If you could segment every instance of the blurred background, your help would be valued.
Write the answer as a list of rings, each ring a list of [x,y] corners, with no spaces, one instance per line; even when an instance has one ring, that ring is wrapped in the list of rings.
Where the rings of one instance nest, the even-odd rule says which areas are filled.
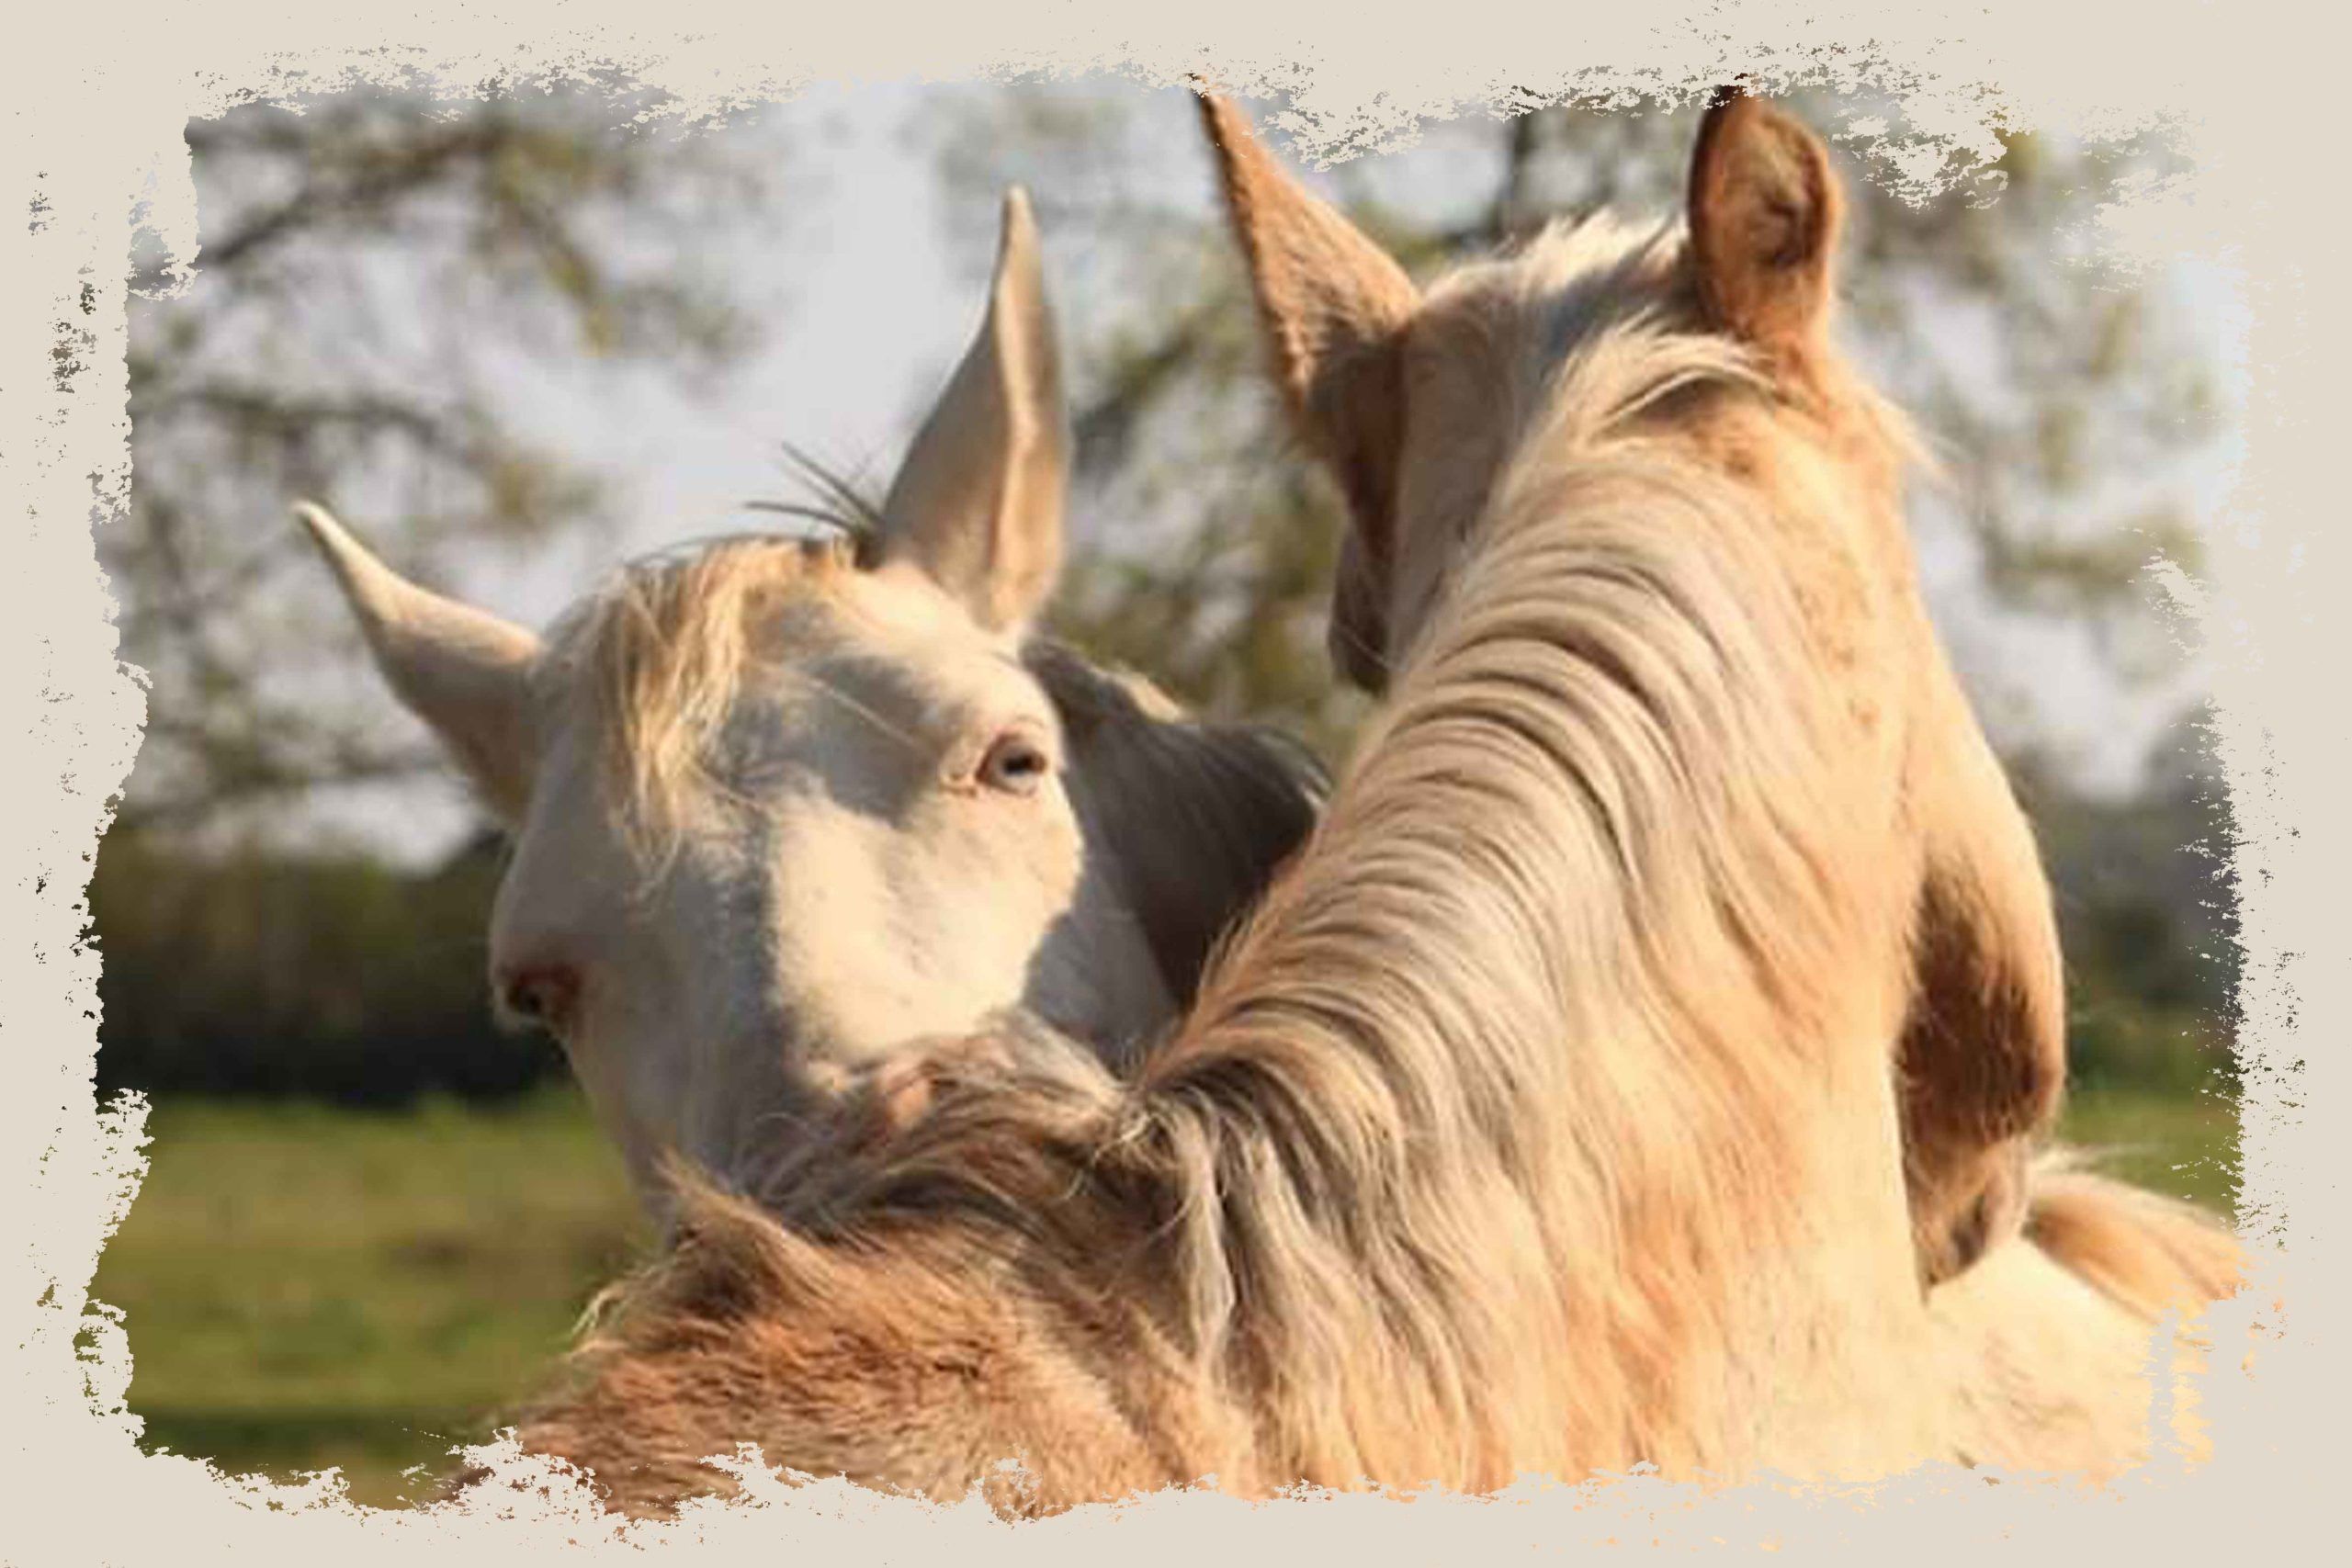
[[[125,1311],[150,1442],[281,1475],[340,1464],[363,1501],[395,1501],[542,1375],[584,1302],[640,1244],[626,1189],[548,1043],[494,1032],[484,998],[484,925],[502,852],[417,726],[392,705],[287,508],[320,497],[403,570],[530,624],[544,624],[623,558],[683,539],[771,525],[752,503],[794,496],[784,440],[879,487],[979,318],[1001,186],[1024,182],[1036,201],[1076,404],[1080,493],[1057,630],[1212,711],[1283,722],[1337,759],[1362,707],[1334,690],[1320,646],[1339,509],[1281,426],[1189,98],[1119,82],[836,87],[686,130],[628,82],[587,80],[454,101],[383,90],[241,108],[187,130],[201,227],[197,257],[131,256],[131,504],[97,530],[127,658],[152,677],[145,743],[96,866],[91,917],[104,957],[99,1089],[150,1096],[153,1168],[95,1286]],[[1924,206],[1887,193],[1921,172],[1895,103],[1800,96],[1793,107],[1839,143],[1857,212],[1845,286],[1847,344],[1928,430],[1948,470],[1915,513],[1930,603],[2034,816],[2058,890],[2073,990],[2073,1135],[2105,1146],[2132,1179],[2228,1208],[2237,1131],[2227,1042],[2235,978],[2228,804],[2200,729],[2202,682],[2145,570],[2160,555],[2195,571],[2199,538],[2220,527],[2237,445],[2244,304],[2227,270],[2199,255],[2132,275],[2099,263],[2091,233],[2100,209],[2179,172],[2166,145],[2011,136],[2001,159]],[[1552,107],[1430,127],[1414,145],[1308,175],[1422,276],[1555,217],[1613,202],[1673,209],[1695,113]]]

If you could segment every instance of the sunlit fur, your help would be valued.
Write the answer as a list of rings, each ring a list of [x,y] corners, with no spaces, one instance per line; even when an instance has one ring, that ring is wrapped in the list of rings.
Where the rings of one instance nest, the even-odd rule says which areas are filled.
[[[1902,475],[1927,463],[1910,423],[1831,353],[1809,355],[1794,392],[1723,336],[1663,327],[1692,318],[1675,229],[1633,229],[1602,218],[1545,233],[1521,258],[1465,267],[1430,290],[1414,351],[1481,389],[1414,433],[1437,457],[1403,466],[1395,589],[1384,623],[1391,638],[1408,644],[1449,570],[1476,546],[1483,492],[1475,465],[1452,462],[1474,428],[1521,429],[1531,345],[1585,339],[1591,353],[1634,352],[1653,332],[1679,339],[1692,359],[1683,383],[1748,384],[1756,397],[1699,398],[1624,410],[1656,438],[1674,442],[1757,486],[1756,528],[1789,563],[1807,659],[1824,674],[1831,746],[1846,750],[1851,814],[1838,830],[1849,887],[1875,872],[1901,883],[1917,858],[1983,903],[1962,914],[1996,931],[2042,895],[2028,836],[1918,600],[1899,502]],[[1977,1208],[2010,1207],[2018,1221],[1973,1239],[1987,1278],[1947,1280],[1929,1297],[1938,1337],[1957,1357],[1983,1363],[1960,1386],[1961,1453],[1993,1462],[2107,1473],[2145,1457],[2151,1383],[2143,1370],[2150,1329],[2167,1307],[2193,1315],[2237,1290],[2245,1260],[2235,1236],[2212,1214],[2088,1172],[2080,1152],[2052,1148]],[[1962,1081],[1897,1077],[1913,1128],[1969,1125]],[[1934,962],[1940,909],[1905,911],[1913,962]],[[2194,1455],[2203,1441],[2185,1397],[2172,1436]],[[1950,1209],[1915,1216],[1915,1241],[1952,1222]],[[1677,377],[1664,366],[1626,384],[1668,389]],[[1937,1151],[1906,1146],[1915,1204],[1920,1164]]]
[[[1811,132],[1770,105],[1733,91],[1716,96],[1698,128],[1682,227],[1629,228],[1607,218],[1555,227],[1516,255],[1464,267],[1424,290],[1341,215],[1300,187],[1222,99],[1202,100],[1228,209],[1249,265],[1276,383],[1303,439],[1339,483],[1351,519],[1335,592],[1331,645],[1349,678],[1377,688],[1385,667],[1406,655],[1544,398],[1560,355],[1613,353],[1612,324],[1644,319],[1695,353],[1736,362],[1756,396],[1660,398],[1636,423],[1750,491],[1753,530],[1770,542],[1802,612],[1793,634],[1803,679],[1843,693],[1829,759],[1853,794],[1849,851],[1905,893],[1906,1012],[1887,1054],[1899,1080],[1906,1191],[1921,1280],[1951,1279],[2022,1222],[2026,1163],[2056,1116],[2064,1077],[2064,984],[2049,888],[2027,822],[1946,659],[1917,590],[1902,502],[1915,447],[1900,419],[1851,371],[1833,341],[1842,198],[1828,152]]]

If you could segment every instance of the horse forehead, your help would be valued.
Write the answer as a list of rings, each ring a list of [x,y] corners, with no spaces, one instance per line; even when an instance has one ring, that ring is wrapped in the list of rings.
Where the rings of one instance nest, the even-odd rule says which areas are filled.
[[[950,714],[967,707],[1016,705],[1043,691],[1021,661],[1013,641],[984,631],[948,596],[920,578],[875,572],[842,581],[828,594],[797,598],[779,618],[764,650],[791,688],[793,674],[815,677],[835,692],[891,709],[903,718]]]
[[[956,600],[919,571],[885,566],[837,579],[821,601],[838,635],[863,636],[900,645],[944,650],[1008,651],[1012,646],[1007,639],[984,630]]]

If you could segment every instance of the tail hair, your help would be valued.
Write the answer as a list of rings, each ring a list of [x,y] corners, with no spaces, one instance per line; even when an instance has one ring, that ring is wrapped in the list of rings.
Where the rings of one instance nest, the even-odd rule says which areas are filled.
[[[2082,1150],[2061,1148],[2041,1156],[2031,1177],[2025,1235],[2053,1260],[2133,1314],[2153,1323],[2170,1308],[2189,1315],[2234,1294],[2245,1276],[2245,1252],[2234,1233],[2216,1215],[2188,1202],[2146,1190],[2090,1169],[2090,1157]]]

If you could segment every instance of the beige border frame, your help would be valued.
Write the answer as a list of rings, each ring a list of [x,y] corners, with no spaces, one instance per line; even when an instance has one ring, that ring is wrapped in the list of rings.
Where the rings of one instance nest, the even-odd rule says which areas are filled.
[[[1926,1472],[1850,1496],[1751,1488],[1706,1499],[1648,1477],[1601,1489],[1533,1485],[1498,1503],[1347,1499],[1262,1505],[1187,1494],[1009,1530],[970,1507],[943,1511],[827,1485],[639,1532],[640,1544],[998,1558],[1027,1565],[1065,1554],[1198,1561],[1205,1549],[1401,1560],[1567,1545],[1787,1546],[1906,1562],[2017,1546],[2037,1557],[2257,1551],[2335,1511],[2325,1478],[2343,1354],[2332,1339],[2334,1180],[2341,1054],[2301,1045],[2343,1035],[2347,967],[2332,931],[2345,832],[2329,807],[2346,757],[2340,615],[2312,601],[2346,553],[2330,491],[2344,291],[2335,278],[2341,175],[2315,109],[2335,97],[2328,49],[2278,3],[2059,7],[2042,0],[1883,7],[1852,0],[1761,0],[1743,7],[1481,3],[1080,5],[1034,0],[787,8],[740,0],[672,0],[653,12],[607,0],[510,0],[499,15],[444,0],[364,13],[268,0],[45,8],[16,21],[4,187],[17,204],[6,232],[1,460],[21,519],[6,531],[5,734],[22,739],[6,779],[11,859],[0,915],[0,1147],[10,1152],[5,1221],[9,1507],[0,1551],[10,1562],[406,1560],[418,1550],[504,1563],[541,1551],[628,1551],[617,1529],[557,1500],[528,1519],[451,1510],[368,1516],[301,1490],[224,1482],[193,1460],[140,1455],[121,1404],[130,1365],[120,1325],[86,1300],[96,1259],[143,1169],[140,1109],[93,1102],[96,955],[81,942],[89,857],[143,722],[141,685],[120,666],[91,535],[127,493],[123,265],[136,207],[179,257],[194,254],[195,211],[181,130],[189,118],[307,80],[418,70],[455,85],[503,71],[616,62],[708,111],[783,94],[809,80],[1115,68],[1162,83],[1204,68],[1235,89],[1292,96],[1298,152],[1336,154],[1402,138],[1420,117],[1493,103],[1510,87],[1695,87],[1737,70],[1823,71],[1905,86],[1929,185],[1937,149],[1982,150],[1991,116],[2105,135],[2161,120],[2181,138],[2196,172],[2101,220],[2103,248],[2123,262],[2193,248],[2239,270],[2253,312],[2246,456],[2200,584],[2165,576],[2214,652],[2223,751],[2242,832],[2247,1226],[2293,1257],[2292,1315],[2266,1310],[2282,1284],[2276,1268],[2209,1325],[2222,1346],[2265,1324],[2257,1377],[2223,1371],[2199,1388],[2220,1453],[2191,1477],[2159,1462],[2094,1501],[2045,1485]]]

